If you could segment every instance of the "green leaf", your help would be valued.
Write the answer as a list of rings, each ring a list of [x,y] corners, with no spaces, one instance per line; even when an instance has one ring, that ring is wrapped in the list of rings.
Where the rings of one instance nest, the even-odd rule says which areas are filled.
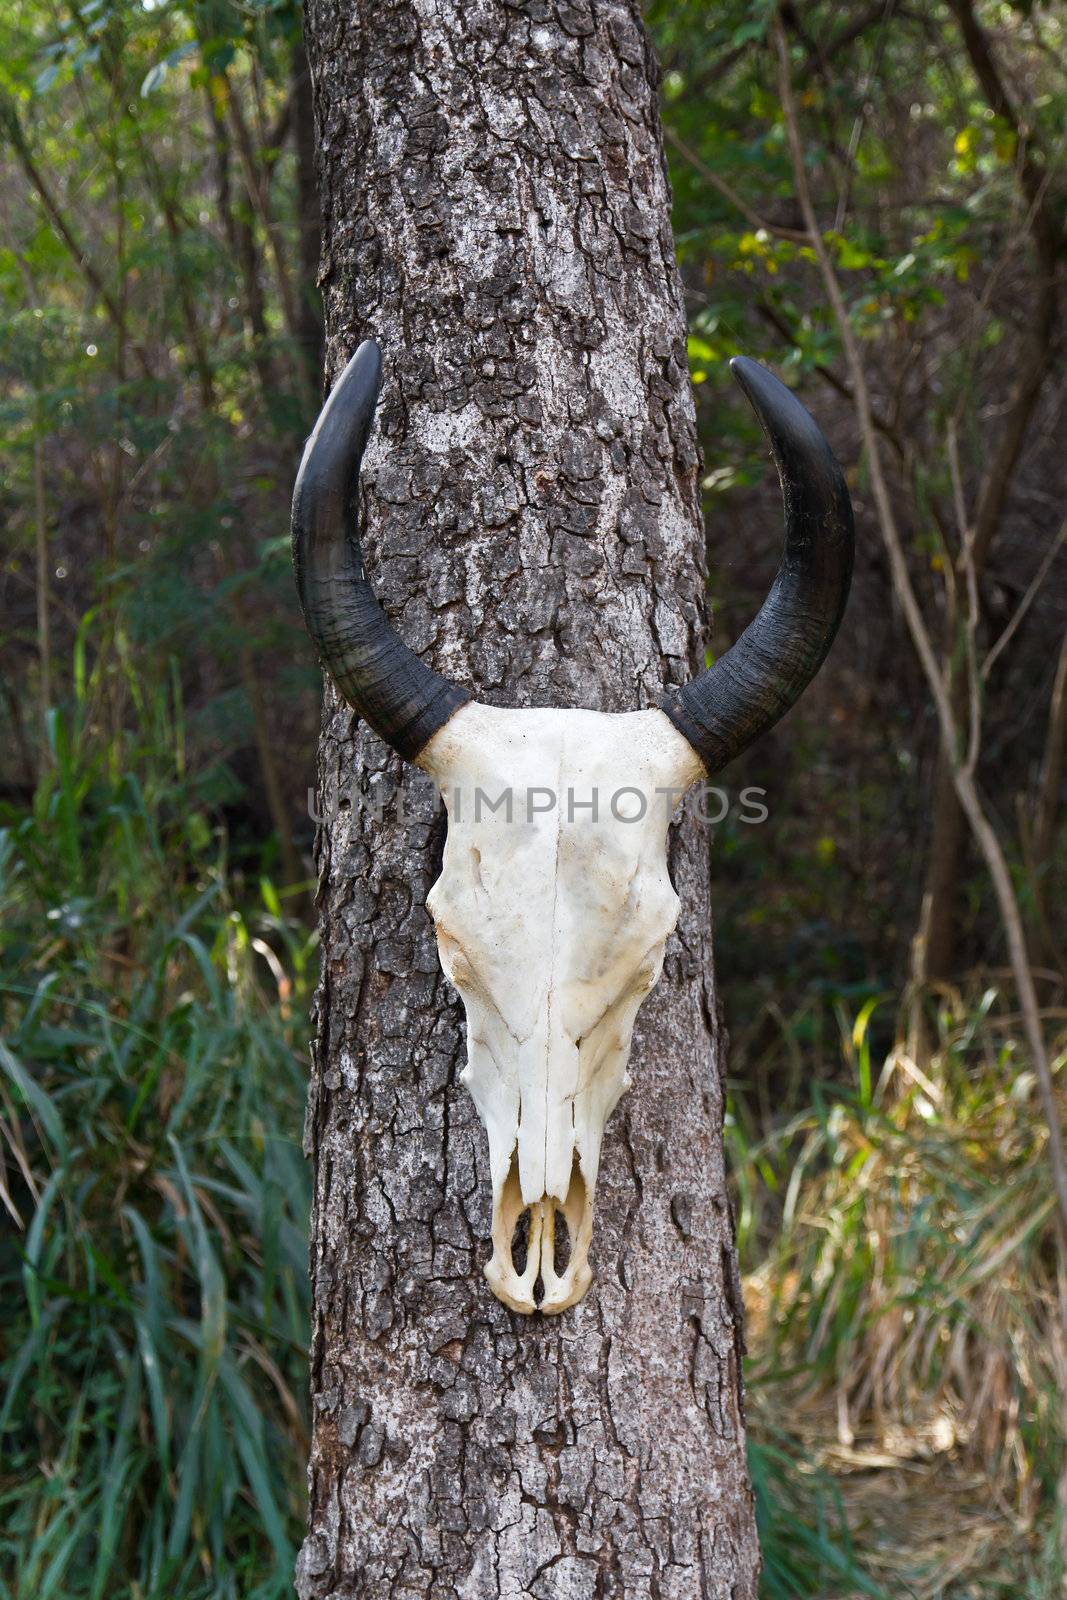
[[[0,1066],[15,1085],[23,1100],[35,1115],[50,1143],[56,1159],[65,1160],[69,1152],[62,1119],[50,1096],[35,1080],[2,1040],[0,1040]]]
[[[97,1555],[90,1591],[90,1600],[103,1600],[111,1573],[115,1553],[125,1519],[127,1486],[126,1480],[130,1469],[130,1446],[137,1419],[140,1390],[141,1366],[137,1360],[131,1358],[127,1363],[125,1391],[117,1429],[104,1480],[104,1490],[99,1510],[97,1540]]]

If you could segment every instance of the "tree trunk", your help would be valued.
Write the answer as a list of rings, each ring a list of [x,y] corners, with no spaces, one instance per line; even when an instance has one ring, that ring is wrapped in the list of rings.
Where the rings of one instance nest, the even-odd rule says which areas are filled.
[[[311,1517],[296,1576],[300,1600],[400,1596],[755,1600],[758,1559],[745,1459],[741,1388],[742,1312],[723,1164],[723,1057],[712,970],[706,834],[689,818],[674,830],[670,865],[683,908],[660,982],[637,1019],[630,1089],[608,1126],[597,1193],[592,1290],[559,1318],[515,1316],[493,1297],[480,1272],[489,1252],[490,1188],[485,1134],[458,1076],[464,1060],[463,1011],[440,972],[425,896],[439,869],[444,823],[374,815],[351,797],[401,767],[327,688],[320,753],[318,858],[323,949],[306,1148],[314,1160]],[[693,407],[654,88],[656,69],[634,5],[482,0],[308,0],[307,33],[316,104],[329,376],[367,335],[383,346],[386,381],[363,472],[368,569],[407,643],[490,704],[637,709],[703,664],[703,548]]]

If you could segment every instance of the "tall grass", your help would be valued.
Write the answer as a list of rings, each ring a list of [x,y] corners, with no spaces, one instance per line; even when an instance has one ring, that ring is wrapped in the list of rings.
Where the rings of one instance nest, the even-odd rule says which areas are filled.
[[[751,1407],[748,1454],[762,1561],[760,1600],[829,1600],[829,1596],[861,1596],[876,1600],[889,1600],[888,1592],[870,1577],[855,1546],[844,1500],[832,1475],[812,1464],[796,1439],[775,1425],[757,1388]]]
[[[305,1420],[307,1175],[298,1144],[305,1071],[300,1055],[314,955],[309,939],[287,920],[271,884],[247,885],[240,905],[225,846],[184,771],[180,704],[166,685],[147,695],[135,676],[114,672],[109,681],[78,666],[73,709],[50,720],[50,752],[30,808],[0,818],[0,1200],[7,1214],[0,1249],[0,1349],[4,1351],[0,1419],[0,1593],[8,1600],[252,1600],[288,1593],[300,1524]],[[125,733],[103,733],[119,693]]]
[[[1067,1368],[1060,1330],[1054,1206],[1034,1081],[1017,1041],[1016,1021],[1001,993],[988,986],[970,997],[943,993],[934,1011],[938,1045],[923,1068],[898,1044],[878,1052],[872,1048],[873,1000],[853,1016],[838,1004],[836,1018],[846,1081],[809,1083],[806,1104],[760,1127],[740,1096],[735,1098],[728,1134],[736,1180],[756,1391],[763,1390],[825,1466],[847,1476],[904,1467],[936,1498],[950,1479],[979,1486],[994,1550],[984,1554],[990,1587],[960,1588],[959,1594],[1027,1593],[1031,1568],[1047,1573],[1056,1562],[1056,1487],[1065,1453],[1063,1386]],[[805,1017],[781,1048],[793,1064],[818,1032]],[[991,1569],[1004,1566],[1006,1534],[1018,1559],[1001,1589]],[[946,1539],[957,1533],[947,1502],[940,1503]],[[1065,1057],[1061,1037],[1056,1063],[1060,1080]]]

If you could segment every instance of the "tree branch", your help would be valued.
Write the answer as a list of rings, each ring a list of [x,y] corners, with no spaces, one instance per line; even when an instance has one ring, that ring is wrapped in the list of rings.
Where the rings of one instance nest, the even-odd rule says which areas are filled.
[[[4,131],[29,183],[39,196],[43,207],[69,254],[96,298],[106,311],[120,339],[125,341],[128,335],[122,308],[104,282],[89,254],[78,239],[36,163],[25,136],[14,105],[5,97],[0,103],[0,128]],[[137,346],[138,361],[146,377],[153,376],[143,351]]]
[[[1031,228],[1040,253],[1053,262],[1059,250],[1060,231],[1049,209],[1047,201],[1047,174],[1033,161],[1030,151],[1038,146],[1032,127],[1023,124],[1007,90],[985,33],[977,19],[971,0],[948,0],[957,19],[970,63],[990,109],[1009,126],[1017,141],[1020,183],[1032,209]]]
[[[1034,823],[1034,858],[1039,870],[1048,863],[1051,855],[1064,771],[1067,764],[1067,634],[1061,647],[1053,689],[1044,757]]]
[[[805,232],[781,227],[766,220],[757,213],[732,186],[717,173],[670,128],[664,125],[663,133],[665,140],[675,148],[703,178],[745,218],[756,231],[761,230],[787,240],[807,244],[810,240]]]
[[[1059,1239],[1067,1242],[1067,1162],[1052,1073],[1041,1022],[1022,919],[1011,876],[999,839],[984,810],[973,773],[959,758],[960,737],[950,698],[912,582],[883,467],[860,348],[831,259],[819,230],[809,185],[791,78],[788,48],[781,22],[777,18],[774,29],[780,95],[798,198],[830,303],[839,327],[856,401],[856,410],[870,470],[871,486],[897,597],[936,709],[943,751],[951,763],[953,786],[991,878],[1005,933],[1026,1034],[1047,1125],[1049,1162],[1057,1202]]]
[[[983,680],[987,679],[997,659],[1008,644],[1022,622],[1047,575],[1057,554],[1067,539],[1067,519],[1065,519],[1041,562],[1037,572],[1024,593],[1009,621],[986,655],[981,668],[981,676]]]
[[[974,521],[974,556],[978,574],[982,573],[1006,503],[1014,471],[1025,441],[1026,431],[1053,356],[1058,314],[1056,274],[1061,232],[1047,204],[1048,176],[1032,159],[1033,131],[1023,126],[1002,79],[986,35],[977,20],[970,0],[950,0],[974,74],[993,113],[1007,123],[1016,139],[1018,155],[1017,178],[1027,204],[1026,226],[1033,241],[1038,266],[1037,299],[1027,316],[1023,356],[1012,395],[987,472],[980,487]]]

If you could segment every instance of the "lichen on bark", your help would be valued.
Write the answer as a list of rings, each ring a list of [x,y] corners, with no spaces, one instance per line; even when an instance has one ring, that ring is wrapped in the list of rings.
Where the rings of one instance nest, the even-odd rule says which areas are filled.
[[[440,971],[424,897],[439,868],[444,822],[422,802],[406,819],[358,803],[401,767],[327,687],[320,752],[317,856],[323,949],[305,1146],[314,1162],[311,1512],[296,1581],[301,1600],[383,1600],[387,1596],[755,1600],[757,1560],[741,1410],[741,1312],[722,1154],[722,1036],[716,1019],[705,833],[687,819],[672,834],[671,872],[684,906],[659,985],[638,1015],[629,1091],[608,1126],[597,1196],[593,1289],[560,1319],[516,1317],[493,1297],[480,1272],[490,1248],[486,1138],[458,1077],[464,1058],[462,1010]],[[314,84],[324,231],[322,278],[331,379],[364,336],[383,346],[386,382],[363,472],[367,567],[404,640],[488,703],[636,709],[702,666],[705,612],[697,443],[655,96],[656,67],[634,5],[528,0],[308,0],[306,34]]]

